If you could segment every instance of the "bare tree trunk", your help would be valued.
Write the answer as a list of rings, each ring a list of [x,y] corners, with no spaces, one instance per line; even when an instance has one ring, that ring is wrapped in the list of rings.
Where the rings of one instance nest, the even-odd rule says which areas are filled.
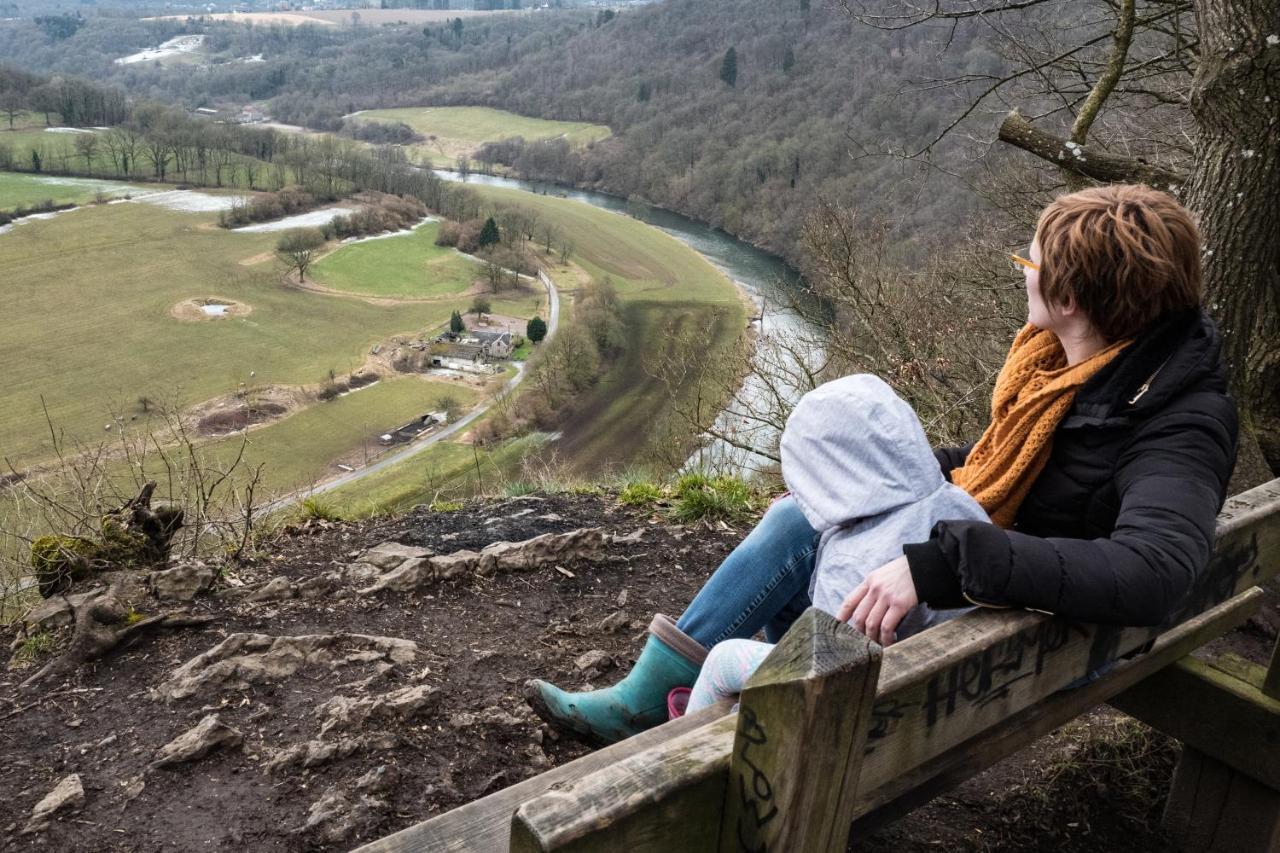
[[[1195,9],[1200,38],[1200,56],[1191,94],[1191,108],[1200,129],[1196,158],[1184,201],[1197,214],[1204,241],[1204,270],[1208,302],[1223,331],[1237,389],[1245,411],[1270,420],[1280,416],[1280,264],[1280,220],[1275,213],[1280,196],[1280,74],[1280,0],[1198,0]]]

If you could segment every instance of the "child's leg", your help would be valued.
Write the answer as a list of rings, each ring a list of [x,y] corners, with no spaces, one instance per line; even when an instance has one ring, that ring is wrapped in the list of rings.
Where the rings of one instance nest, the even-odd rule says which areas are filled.
[[[730,639],[719,643],[711,650],[692,689],[686,712],[690,713],[713,704],[721,699],[734,698],[740,693],[751,675],[775,647],[771,644],[739,639]]]

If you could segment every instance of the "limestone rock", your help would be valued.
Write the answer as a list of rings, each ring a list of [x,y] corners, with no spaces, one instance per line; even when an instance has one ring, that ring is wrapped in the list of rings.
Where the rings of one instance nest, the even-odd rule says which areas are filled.
[[[359,590],[360,594],[365,595],[385,589],[406,592],[422,587],[434,579],[435,572],[431,562],[424,558],[412,558],[405,561],[395,568],[379,576],[372,586]]]
[[[209,714],[193,727],[158,750],[156,759],[152,763],[151,767],[164,767],[200,759],[216,748],[223,747],[237,747],[243,743],[243,735],[237,730],[223,723],[217,714]]]
[[[615,633],[625,628],[629,625],[629,617],[625,610],[617,610],[604,617],[598,625],[598,629],[603,632],[611,633]]]
[[[323,719],[320,734],[322,738],[335,729],[342,730],[361,727],[370,719],[393,719],[406,720],[418,714],[431,711],[439,702],[439,689],[421,684],[400,689],[383,695],[359,698],[335,696],[320,706],[317,712]]]
[[[387,792],[395,785],[399,778],[399,774],[394,765],[383,765],[374,768],[356,780],[356,789],[369,794],[378,794]]]
[[[417,655],[417,643],[400,638],[346,633],[288,636],[275,636],[251,633],[237,633],[230,635],[214,647],[181,665],[153,693],[153,697],[169,700],[186,698],[204,690],[239,690],[250,685],[283,680],[304,667],[321,666],[331,669],[354,662],[348,657],[352,652],[366,650],[380,652],[380,658],[396,666],[411,663]]]
[[[591,669],[603,670],[612,666],[612,657],[605,651],[596,649],[588,651],[576,658],[574,664],[577,669],[581,671],[585,671]]]
[[[40,831],[47,827],[51,819],[58,813],[77,810],[83,806],[85,801],[85,794],[80,775],[73,773],[62,779],[33,809],[30,820],[24,829],[23,834]]]
[[[430,561],[437,577],[443,579],[453,578],[473,571],[480,558],[480,552],[463,549],[450,554],[431,557]]]
[[[360,558],[358,562],[367,563],[383,571],[388,571],[398,567],[407,560],[414,559],[419,559],[432,555],[430,549],[410,546],[395,542],[387,542],[366,551]]]
[[[307,822],[296,831],[301,834],[310,834],[332,844],[336,844],[349,838],[360,829],[370,824],[380,812],[388,808],[387,802],[375,793],[382,788],[389,787],[394,780],[394,774],[384,767],[380,776],[376,770],[366,774],[356,783],[356,792],[349,793],[336,786],[331,787],[309,808]]]
[[[273,773],[297,766],[307,768],[347,758],[359,751],[367,749],[390,749],[399,745],[399,740],[395,735],[388,733],[375,733],[377,734],[338,738],[331,741],[316,739],[272,753],[266,765],[266,771]]]
[[[32,632],[71,625],[73,621],[73,607],[78,608],[85,604],[88,600],[99,595],[98,590],[53,597],[44,600],[23,617],[22,621],[28,632]]]
[[[478,552],[464,549],[449,554],[424,557],[405,556],[392,568],[375,575],[369,574],[367,567],[374,565],[369,558],[373,551],[367,552],[359,562],[348,568],[348,577],[358,580],[371,579],[372,584],[358,591],[364,596],[385,589],[407,592],[439,579],[447,579],[469,574],[490,575],[500,572],[528,571],[543,567],[572,562],[600,562],[606,559],[606,547],[610,538],[598,528],[584,528],[560,534],[550,533],[519,542],[496,541]]]
[[[284,576],[277,576],[258,589],[245,596],[247,601],[257,602],[292,599],[295,594],[294,585]]]
[[[216,573],[214,569],[198,561],[180,565],[170,569],[152,572],[146,578],[147,586],[155,597],[163,601],[192,601],[197,594],[211,589],[216,579]]]

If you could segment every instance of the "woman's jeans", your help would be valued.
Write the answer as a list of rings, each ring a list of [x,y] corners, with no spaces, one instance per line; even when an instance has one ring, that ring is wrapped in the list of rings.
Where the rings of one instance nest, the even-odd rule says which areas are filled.
[[[763,628],[768,642],[777,643],[790,626],[811,604],[809,593],[819,535],[809,524],[792,497],[785,496],[774,503],[754,529],[730,554],[705,584],[677,622],[677,627],[708,649],[722,640],[750,638]]]

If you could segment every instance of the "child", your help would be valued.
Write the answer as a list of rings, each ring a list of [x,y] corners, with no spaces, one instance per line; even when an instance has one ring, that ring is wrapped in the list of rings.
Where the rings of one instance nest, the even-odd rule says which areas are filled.
[[[792,496],[814,530],[820,534],[816,566],[809,593],[813,605],[833,615],[866,575],[903,554],[902,545],[927,540],[934,524],[941,520],[989,520],[981,506],[966,491],[945,480],[914,411],[877,377],[856,374],[830,382],[806,394],[789,417],[781,440],[782,474]],[[772,644],[736,639],[718,643],[710,652],[693,687],[686,710],[691,712],[740,693],[747,680],[772,649]],[[901,620],[896,635],[904,638],[962,613],[965,609],[936,611],[920,603]]]

